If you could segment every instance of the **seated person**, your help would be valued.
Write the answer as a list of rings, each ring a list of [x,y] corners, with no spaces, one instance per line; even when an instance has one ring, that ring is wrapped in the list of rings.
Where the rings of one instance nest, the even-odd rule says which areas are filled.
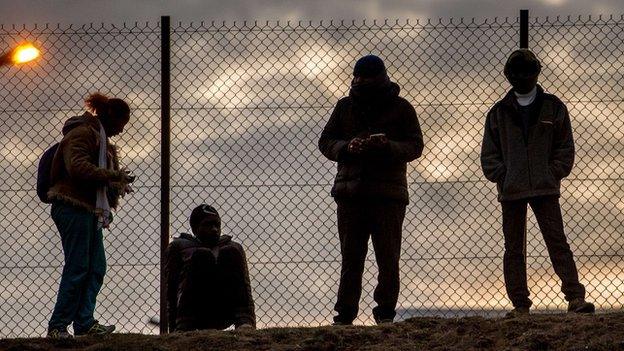
[[[234,324],[237,329],[255,329],[255,314],[245,254],[241,245],[233,241],[231,236],[221,234],[221,222],[218,212],[211,205],[201,205],[194,209],[190,217],[190,225],[194,235],[183,233],[172,241],[167,249],[165,270],[167,285],[169,331],[186,331],[204,329],[225,329]]]

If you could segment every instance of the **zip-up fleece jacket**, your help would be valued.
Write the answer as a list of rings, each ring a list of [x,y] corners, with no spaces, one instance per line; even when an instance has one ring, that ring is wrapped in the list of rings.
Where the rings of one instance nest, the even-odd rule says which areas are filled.
[[[190,278],[193,254],[199,250],[210,250],[217,253],[217,262],[219,262],[219,256],[223,256],[227,250],[230,256],[229,265],[225,268],[229,271],[221,273],[242,278],[239,285],[235,287],[236,291],[227,291],[228,296],[241,296],[240,301],[236,301],[232,314],[233,322],[237,327],[243,324],[249,324],[255,327],[256,322],[254,302],[252,296],[246,257],[243,247],[239,243],[232,241],[232,236],[222,235],[215,247],[210,247],[203,243],[191,234],[183,233],[169,244],[166,254],[165,270],[169,327],[170,331],[174,331],[181,325],[193,325],[199,322],[196,318],[203,318],[197,315],[201,308],[207,301],[197,300],[197,296],[192,289],[198,282],[193,283]],[[220,321],[222,329],[229,327],[232,321]],[[216,286],[211,289],[217,289],[225,287]],[[225,301],[214,301],[216,305]],[[211,316],[202,316],[206,318],[211,318]]]
[[[62,130],[64,136],[60,143],[52,162],[51,175],[51,187],[48,193],[50,200],[61,201],[91,211],[95,211],[97,188],[102,185],[108,185],[108,200],[111,208],[116,208],[124,188],[127,184],[123,182],[125,174],[119,170],[119,163],[116,147],[107,141],[107,160],[110,169],[98,168],[100,138],[99,133],[99,122],[95,116],[87,112],[81,116],[72,117],[66,121]]]
[[[555,96],[544,92],[538,85],[534,109],[529,122],[528,134],[526,140],[523,134],[521,117],[518,103],[512,90],[490,110],[486,118],[481,155],[481,163],[484,174],[487,179],[497,184],[499,201],[510,201],[546,195],[559,195],[561,179],[569,175],[573,167],[575,152],[572,129],[567,109],[563,102]]]
[[[392,82],[394,91],[387,101],[371,109],[357,105],[352,97],[346,97],[339,100],[331,115],[319,139],[319,149],[325,157],[338,163],[337,172],[331,194],[335,198],[376,198],[396,200],[407,204],[409,200],[406,175],[407,163],[420,157],[424,147],[422,134],[415,110],[407,100],[398,96],[399,86]],[[352,155],[346,150],[351,139],[358,137],[365,138],[375,133],[384,133],[389,140],[389,145],[387,149],[360,155]]]

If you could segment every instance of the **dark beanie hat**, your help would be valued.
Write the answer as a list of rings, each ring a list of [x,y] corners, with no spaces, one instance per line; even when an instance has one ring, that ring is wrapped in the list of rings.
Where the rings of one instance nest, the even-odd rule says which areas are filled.
[[[193,232],[205,217],[211,215],[219,217],[219,215],[216,209],[210,205],[202,204],[193,210],[190,216],[190,225]]]
[[[519,69],[532,71],[535,73],[539,73],[541,70],[541,63],[533,52],[528,49],[518,49],[511,53],[507,60],[504,69],[504,73],[507,78],[511,71]]]
[[[386,69],[384,63],[380,57],[373,55],[367,55],[360,58],[355,64],[354,69],[353,75],[357,77],[374,77],[386,73]]]

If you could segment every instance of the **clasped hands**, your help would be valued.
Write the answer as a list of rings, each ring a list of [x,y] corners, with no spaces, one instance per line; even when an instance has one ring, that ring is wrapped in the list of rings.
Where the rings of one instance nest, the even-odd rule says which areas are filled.
[[[349,143],[347,148],[349,153],[356,154],[362,154],[368,151],[379,150],[385,148],[389,145],[389,141],[385,134],[381,133],[371,135],[366,138],[361,138],[357,137],[352,139]]]

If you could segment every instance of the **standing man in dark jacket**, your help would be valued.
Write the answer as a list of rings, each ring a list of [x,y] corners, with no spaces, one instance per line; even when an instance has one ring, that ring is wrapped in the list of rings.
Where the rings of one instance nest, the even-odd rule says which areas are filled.
[[[341,275],[334,320],[334,325],[350,325],[358,314],[363,272],[369,237],[372,239],[379,271],[378,283],[373,296],[378,305],[372,310],[376,323],[389,323],[393,321],[400,286],[399,273],[399,263],[402,229],[408,197],[406,174],[407,163],[421,156],[423,148],[423,139],[415,110],[409,102],[398,96],[400,88],[389,80],[383,61],[377,56],[369,55],[361,58],[355,64],[352,84],[349,96],[339,100],[319,139],[319,147],[324,156],[338,163],[337,175],[331,193],[337,204],[337,216],[342,262]]]
[[[241,245],[233,241],[231,236],[221,235],[221,222],[218,212],[211,205],[201,205],[194,209],[190,217],[191,229],[195,235],[183,234],[172,242],[167,249],[165,273],[167,281],[168,318],[170,331],[185,331],[205,329],[225,329],[234,324],[237,329],[255,329],[256,322],[245,253]]]
[[[497,184],[498,198],[502,205],[503,219],[503,231],[505,240],[504,271],[506,290],[514,308],[508,315],[512,317],[527,314],[532,303],[529,297],[526,273],[526,226],[527,204],[531,206],[536,217],[556,273],[562,281],[562,290],[568,303],[569,312],[594,313],[594,305],[585,301],[585,288],[579,281],[572,253],[566,240],[559,201],[561,180],[571,172],[574,160],[574,145],[570,119],[565,105],[555,96],[547,93],[536,83],[542,66],[535,55],[527,49],[520,49],[513,52],[508,59],[503,72],[513,88],[510,92],[489,111],[486,121],[481,154],[482,168],[487,179]]]

